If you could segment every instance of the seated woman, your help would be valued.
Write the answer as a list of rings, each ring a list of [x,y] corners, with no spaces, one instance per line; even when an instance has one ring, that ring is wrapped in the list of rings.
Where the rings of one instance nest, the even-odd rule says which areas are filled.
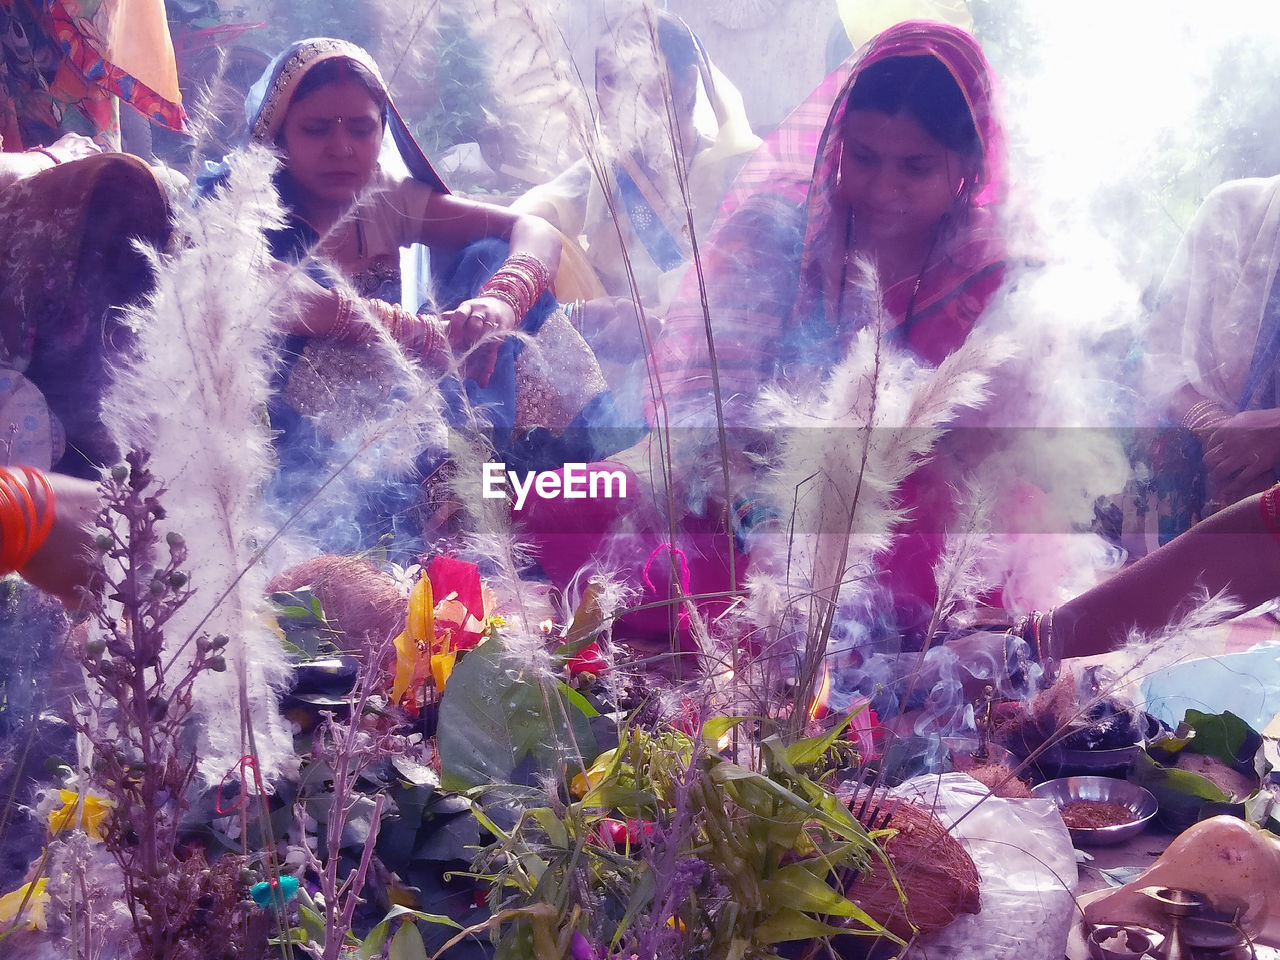
[[[152,268],[135,243],[162,249],[170,233],[168,195],[152,170],[134,156],[99,152],[89,139],[71,133],[43,149],[0,153],[0,182],[9,181],[0,194],[0,461],[27,465],[88,478],[119,458],[101,420],[101,401],[113,356],[128,350],[133,338],[120,308],[139,299],[152,287]]]
[[[632,423],[642,422],[644,398],[651,393],[646,359],[696,242],[703,242],[732,179],[761,141],[751,131],[740,94],[711,61],[685,21],[665,11],[655,11],[657,51],[647,18],[636,14],[622,21],[595,51],[595,86],[603,137],[596,148],[601,156],[584,157],[549,183],[534,188],[514,202],[511,209],[544,217],[568,238],[556,285],[557,294],[580,302],[572,310],[573,321],[597,355],[613,395]],[[646,333],[635,310],[637,301],[648,318]]]
[[[720,519],[726,508],[705,502],[723,497],[724,481],[698,482],[700,440],[684,440],[693,428],[722,422],[731,429],[755,426],[755,400],[763,384],[813,382],[833,368],[868,315],[867,288],[854,265],[860,257],[874,266],[891,339],[926,363],[936,363],[962,344],[1005,276],[1007,258],[992,213],[1003,186],[1003,136],[996,112],[990,70],[974,38],[952,26],[908,21],[887,30],[856,55],[847,74],[832,77],[775,133],[742,172],[724,207],[703,264],[709,310],[703,310],[698,278],[689,275],[654,352],[660,389],[652,419],[668,430],[673,449],[671,494],[637,540],[639,565],[673,530],[667,505],[675,508],[686,566],[685,588],[699,594],[730,590],[728,538]],[[935,535],[923,550],[911,543],[883,563],[919,595],[932,593],[931,564],[942,539]],[[939,513],[949,509],[945,469],[930,476],[918,472],[902,500]],[[561,536],[541,555],[553,581],[569,576],[592,552],[572,549]],[[730,433],[731,459],[743,464],[734,498],[751,491],[751,445],[769,440]],[[605,530],[601,519],[558,517],[541,530],[573,530],[585,521]],[[707,326],[714,336],[720,403],[714,403]],[[661,462],[656,443],[628,459],[632,465]],[[661,600],[664,576],[645,578]],[[737,519],[752,517],[752,504],[743,501]],[[739,582],[746,565],[741,556],[732,563]]]
[[[716,331],[730,352],[716,357],[722,392],[749,423],[749,405],[761,384],[802,364],[830,369],[866,314],[865,293],[853,265],[860,256],[874,264],[891,337],[928,363],[936,363],[961,344],[1003,279],[1007,257],[993,214],[1004,188],[1004,138],[994,101],[991,72],[975,40],[958,28],[927,22],[908,22],[891,27],[858,53],[820,129],[813,120],[821,103],[828,102],[843,70],[832,76],[774,133],[744,170],[724,206],[706,267]],[[674,424],[704,412],[711,391],[704,316],[689,281],[654,352],[659,372],[668,374],[663,403]],[[765,291],[773,293],[761,307],[756,302]],[[750,282],[745,292],[734,281]]]
[[[1275,372],[1280,351],[1280,286],[1273,283],[1280,264],[1280,178],[1241,180],[1220,185],[1208,195],[1189,227],[1166,276],[1161,305],[1152,321],[1148,366],[1153,394],[1168,397],[1168,418],[1191,432],[1192,442],[1183,446],[1187,462],[1170,476],[1169,502],[1160,533],[1163,542],[1200,517],[1272,485],[1280,473],[1280,413]]]
[[[603,381],[588,348],[568,325],[546,288],[558,264],[560,246],[555,231],[541,220],[451,195],[411,136],[369,54],[344,40],[321,38],[297,42],[277,57],[251,91],[246,111],[253,141],[280,149],[283,163],[276,181],[290,216],[287,226],[271,236],[275,256],[291,262],[314,256],[337,266],[340,276],[314,268],[287,355],[286,383],[273,416],[285,439],[279,444],[283,460],[307,461],[317,414],[332,412],[333,387],[345,379],[369,379],[362,347],[370,334],[365,318],[381,323],[406,354],[433,376],[458,375],[444,382],[453,425],[463,425],[478,412],[491,430],[500,457],[563,462],[556,438],[585,436],[577,428],[608,404]],[[437,296],[452,308],[438,314],[420,309],[423,297],[415,291],[401,307],[400,253],[413,243],[429,246]],[[384,170],[378,160],[388,128],[408,176]],[[530,344],[504,335],[518,330],[534,338]],[[211,190],[221,174],[215,169],[201,184]],[[540,427],[537,443],[517,443]],[[546,377],[550,363],[556,366],[554,383]]]
[[[704,238],[735,175],[761,141],[751,131],[740,94],[711,61],[686,22],[666,11],[654,12],[658,51],[653,51],[648,22],[640,15],[624,20],[595,51],[595,89],[603,129],[609,141],[598,148],[608,156],[608,196],[589,157],[581,159],[554,180],[531,190],[513,203],[512,209],[541,216],[575,242],[573,257],[583,253],[605,296],[630,300],[637,294],[646,309],[661,317],[691,256],[690,213],[695,238]],[[682,178],[687,185],[688,211],[679,188]],[[562,265],[557,286],[566,280],[566,265]],[[699,112],[700,99],[715,121]],[[670,92],[671,117],[667,111],[666,90]],[[679,152],[673,158],[673,137]]]

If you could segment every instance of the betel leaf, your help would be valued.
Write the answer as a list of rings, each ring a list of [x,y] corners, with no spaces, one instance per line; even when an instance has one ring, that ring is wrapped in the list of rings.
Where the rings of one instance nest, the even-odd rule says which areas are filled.
[[[445,789],[462,790],[485,784],[513,781],[518,768],[528,771],[555,769],[563,760],[576,764],[598,752],[586,714],[562,692],[558,679],[511,652],[499,636],[470,651],[454,669],[441,702],[436,739]]]
[[[1217,714],[1210,714],[1188,708],[1184,722],[1195,731],[1195,736],[1186,746],[1189,751],[1213,757],[1229,764],[1251,764],[1262,744],[1262,737],[1241,718],[1228,711]]]
[[[1238,799],[1229,795],[1207,778],[1189,769],[1181,769],[1175,765],[1180,754],[1196,754],[1211,758],[1237,771],[1251,770],[1260,782],[1266,768],[1261,749],[1262,738],[1239,717],[1227,711],[1212,714],[1190,709],[1175,735],[1157,740],[1136,757],[1130,771],[1130,779],[1149,790],[1159,802],[1159,818],[1168,828],[1182,830],[1199,819],[1219,813],[1241,815],[1246,812]]]
[[[1163,766],[1145,754],[1139,754],[1135,759],[1131,773],[1131,779],[1154,793],[1160,801],[1162,793],[1177,794],[1190,799],[1222,803],[1230,802],[1231,798],[1209,780],[1192,771]]]

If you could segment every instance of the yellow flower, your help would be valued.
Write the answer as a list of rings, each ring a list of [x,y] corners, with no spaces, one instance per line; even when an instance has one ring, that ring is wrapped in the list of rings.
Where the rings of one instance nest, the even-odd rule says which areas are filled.
[[[50,836],[55,837],[67,830],[79,827],[93,840],[100,841],[104,839],[102,831],[104,822],[114,804],[109,800],[89,794],[82,795],[68,790],[59,790],[59,796],[63,805],[58,809],[51,811],[48,817]]]
[[[580,799],[600,784],[607,776],[617,752],[616,748],[606,751],[598,756],[590,768],[583,772],[576,775],[571,782],[571,789],[574,795]]]
[[[0,898],[0,931],[7,928],[21,912],[23,923],[29,928],[35,928],[43,932],[47,930],[46,910],[49,903],[49,896],[45,889],[48,879],[43,877],[33,882],[29,883]]]
[[[451,650],[444,653],[431,655],[431,670],[436,689],[443,692],[454,667],[457,655],[456,651]]]
[[[432,589],[427,576],[421,576],[410,593],[406,628],[395,638],[396,668],[390,695],[393,702],[400,702],[407,697],[410,706],[419,708],[421,689],[432,669],[430,649],[435,636]]]

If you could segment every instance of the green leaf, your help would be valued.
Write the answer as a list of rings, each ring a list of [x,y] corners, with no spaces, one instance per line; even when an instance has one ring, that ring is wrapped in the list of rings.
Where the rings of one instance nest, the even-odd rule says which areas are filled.
[[[1217,714],[1210,714],[1188,708],[1184,721],[1195,731],[1195,736],[1186,747],[1190,751],[1215,758],[1229,764],[1251,763],[1262,744],[1262,738],[1241,718],[1228,711]]]
[[[873,930],[864,930],[857,927],[843,928],[824,923],[794,909],[781,908],[757,925],[754,932],[756,941],[761,944],[770,944],[790,941],[819,939],[825,937],[843,935],[881,934],[883,929],[878,926]],[[902,942],[891,934],[884,933],[898,942]]]
[[[401,918],[411,918],[431,923],[445,925],[461,931],[464,927],[448,916],[424,912],[399,905],[393,905],[386,914],[383,922],[388,922]]]
[[[787,747],[785,753],[787,761],[794,766],[803,766],[815,763],[822,759],[840,737],[856,715],[868,705],[863,704],[851,712],[843,721],[830,731],[822,735],[803,739]]]
[[[379,922],[368,934],[361,945],[359,954],[362,960],[380,960],[389,930],[390,918],[388,917]]]
[[[595,807],[615,809],[634,816],[654,812],[659,806],[656,795],[648,791],[629,789],[606,781],[598,787],[591,790],[582,799],[581,804],[585,807]]]
[[[855,840],[866,838],[865,830],[842,805],[824,803],[821,807],[812,803],[780,784],[759,773],[726,761],[721,761],[712,766],[709,773],[714,782],[726,784],[748,785],[801,812],[846,839]]]
[[[441,702],[437,738],[444,787],[456,791],[488,783],[520,781],[517,768],[522,766],[526,779],[536,770],[556,769],[564,762],[582,763],[582,756],[593,757],[597,750],[587,717],[572,701],[562,696],[558,679],[534,669],[527,661],[512,654],[498,636],[469,652],[455,667]]]
[[[737,726],[745,722],[760,719],[756,717],[739,717],[718,716],[707,719],[704,723],[702,729],[702,736],[707,745],[714,750],[718,748],[719,741],[727,733]]]
[[[586,716],[592,718],[599,716],[599,712],[595,707],[584,695],[561,680],[557,680],[558,686],[562,695],[566,697],[578,710]]]
[[[552,846],[562,849],[567,849],[569,845],[568,833],[563,823],[551,808],[541,807],[531,811],[532,816],[547,835]]]
[[[415,924],[407,922],[401,924],[391,942],[388,952],[388,960],[427,960],[428,957],[423,939]]]
[[[806,863],[794,863],[783,867],[760,886],[766,897],[777,910],[784,906],[804,912],[823,914],[852,918],[870,928],[877,928],[875,921],[858,906],[837,892],[823,880],[810,871]]]
[[[641,863],[638,875],[633,882],[626,910],[615,931],[611,945],[611,950],[617,947],[626,931],[638,916],[649,907],[656,893],[656,881],[652,871],[647,864]]]
[[[306,942],[312,942],[318,944],[325,944],[326,928],[324,917],[314,908],[299,902],[299,925]]]

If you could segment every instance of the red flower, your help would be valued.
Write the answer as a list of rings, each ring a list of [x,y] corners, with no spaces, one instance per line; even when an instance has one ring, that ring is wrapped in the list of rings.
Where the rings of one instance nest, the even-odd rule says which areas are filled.
[[[486,615],[485,598],[478,569],[475,564],[439,554],[431,560],[426,573],[436,602],[435,617],[437,637],[448,631],[450,645],[455,650],[463,651],[471,649],[479,643],[484,630]]]
[[[592,641],[580,650],[569,659],[567,665],[571,675],[576,675],[583,672],[589,672],[597,676],[604,674],[609,670],[609,666],[601,653],[598,642]]]

